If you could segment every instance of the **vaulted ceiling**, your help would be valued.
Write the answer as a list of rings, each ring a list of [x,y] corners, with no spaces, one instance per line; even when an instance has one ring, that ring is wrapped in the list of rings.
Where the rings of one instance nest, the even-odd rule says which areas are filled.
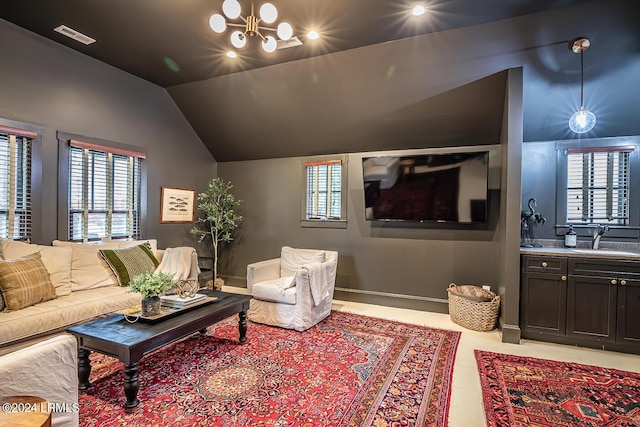
[[[505,77],[501,70],[525,65],[525,78],[562,89],[561,102],[573,100],[579,63],[567,49],[567,40],[580,35],[592,36],[600,65],[638,52],[637,0],[592,1],[578,0],[429,0],[426,15],[415,17],[409,11],[416,1],[356,0],[271,0],[279,11],[279,19],[290,22],[303,45],[264,53],[256,38],[251,38],[235,60],[224,55],[231,46],[228,33],[216,34],[208,27],[209,16],[222,11],[222,0],[49,0],[14,0],[2,2],[1,18],[167,89],[204,144],[218,161],[226,161],[346,152],[497,142],[501,123]],[[564,129],[537,108],[530,111],[537,123],[525,123],[525,136],[562,138]],[[52,31],[63,24],[98,41],[88,46]],[[524,89],[531,105],[544,105],[544,94]],[[313,28],[319,31],[321,37],[313,42],[304,35]],[[595,74],[606,68],[601,65],[587,69]],[[245,15],[251,1],[240,0]],[[541,122],[547,130],[539,132]],[[584,16],[575,13],[584,9]]]

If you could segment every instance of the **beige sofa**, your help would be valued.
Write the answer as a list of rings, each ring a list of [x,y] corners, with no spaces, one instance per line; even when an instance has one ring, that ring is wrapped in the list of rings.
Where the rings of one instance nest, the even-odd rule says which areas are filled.
[[[75,339],[64,332],[69,326],[87,321],[141,303],[139,294],[129,292],[127,287],[120,287],[116,276],[99,254],[99,249],[120,249],[141,244],[141,241],[127,241],[98,244],[79,244],[68,242],[54,241],[52,246],[30,244],[2,239],[0,243],[0,255],[5,261],[38,252],[55,289],[56,298],[14,311],[0,311],[0,393],[0,397],[21,394],[33,394],[59,404],[77,405],[77,370],[76,361],[77,345]],[[52,420],[54,426],[78,426],[78,413],[72,410],[53,414]],[[158,250],[156,240],[147,240],[156,258],[161,261],[164,251]]]

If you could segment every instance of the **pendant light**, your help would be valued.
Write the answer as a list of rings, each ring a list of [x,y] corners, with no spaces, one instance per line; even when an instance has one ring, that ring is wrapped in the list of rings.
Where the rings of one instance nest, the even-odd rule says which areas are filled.
[[[580,55],[581,64],[580,107],[576,112],[574,112],[569,121],[569,126],[572,131],[579,134],[585,133],[591,131],[594,127],[596,123],[596,117],[594,113],[584,108],[584,61],[583,57],[584,53],[590,46],[590,42],[588,38],[580,37],[571,41],[569,45],[570,50],[575,53]]]

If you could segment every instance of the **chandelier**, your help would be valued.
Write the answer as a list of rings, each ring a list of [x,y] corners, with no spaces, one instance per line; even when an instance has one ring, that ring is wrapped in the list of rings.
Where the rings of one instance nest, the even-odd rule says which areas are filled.
[[[580,37],[571,41],[569,45],[570,50],[575,53],[580,54],[581,64],[581,77],[580,108],[575,112],[574,112],[569,121],[569,126],[572,131],[579,134],[585,133],[591,131],[594,127],[596,123],[596,117],[594,113],[584,108],[584,66],[583,55],[590,45],[589,39],[584,37]]]
[[[262,47],[266,52],[271,53],[275,51],[277,47],[277,40],[271,35],[264,35],[263,31],[274,31],[281,40],[287,40],[291,38],[293,34],[293,30],[291,25],[285,22],[281,22],[276,28],[262,26],[261,23],[271,24],[276,21],[278,13],[274,5],[270,3],[264,3],[260,8],[260,20],[254,15],[254,2],[251,0],[251,9],[250,13],[246,18],[241,15],[241,6],[238,0],[224,0],[222,6],[222,10],[225,16],[216,13],[210,17],[209,22],[211,29],[217,33],[221,33],[225,31],[227,27],[239,28],[243,31],[237,30],[232,32],[230,40],[233,46],[239,49],[245,46],[248,37],[258,36],[262,41]],[[227,22],[224,16],[230,20],[240,19],[244,23]]]

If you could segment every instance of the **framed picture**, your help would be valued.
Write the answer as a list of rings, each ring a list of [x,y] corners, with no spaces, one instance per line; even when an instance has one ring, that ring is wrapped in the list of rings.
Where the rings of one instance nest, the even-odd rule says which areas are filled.
[[[160,223],[190,223],[194,221],[194,210],[195,190],[167,187],[163,186],[161,189],[161,212]]]

